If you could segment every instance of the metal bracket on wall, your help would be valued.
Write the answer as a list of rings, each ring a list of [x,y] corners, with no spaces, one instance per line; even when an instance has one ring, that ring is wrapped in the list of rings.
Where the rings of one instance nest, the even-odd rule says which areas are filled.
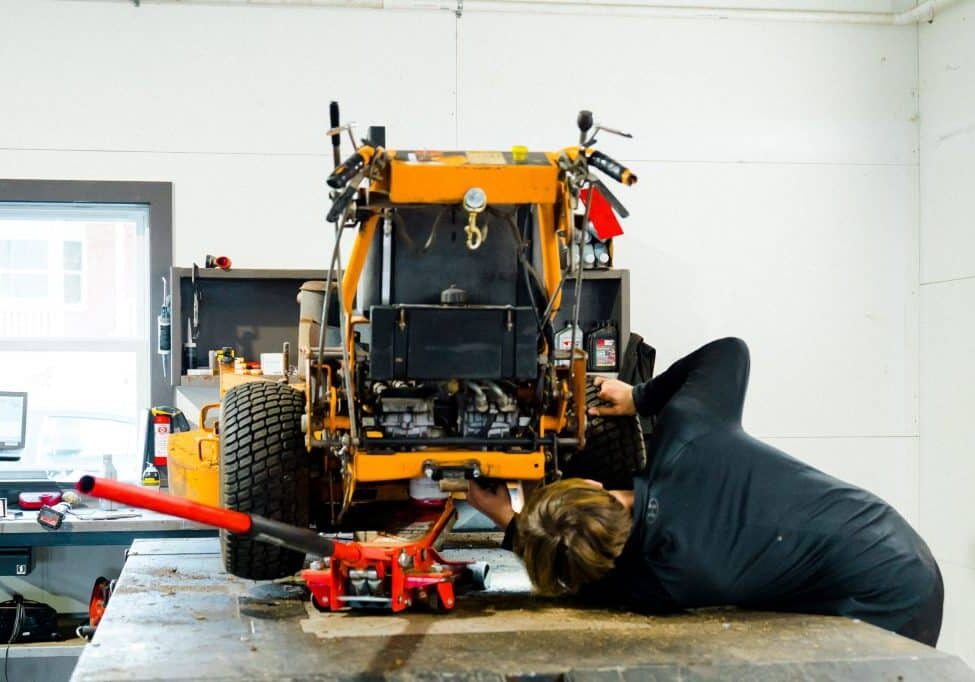
[[[457,18],[461,18],[463,13],[463,0],[457,0],[457,5],[455,11],[455,15]]]

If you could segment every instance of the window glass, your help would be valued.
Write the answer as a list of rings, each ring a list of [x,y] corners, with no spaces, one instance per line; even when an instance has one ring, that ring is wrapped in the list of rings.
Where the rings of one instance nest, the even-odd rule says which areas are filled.
[[[82,269],[82,249],[83,243],[80,241],[66,241],[63,242],[64,254],[63,265],[64,271],[80,272]]]
[[[48,242],[35,239],[11,239],[0,241],[0,267],[9,270],[46,270],[48,266]]]
[[[141,446],[137,443],[142,411],[149,404],[148,215],[145,206],[81,204],[0,204],[0,390],[28,391],[27,441],[17,464],[0,463],[0,472],[11,467],[43,472],[53,479],[71,481],[81,474],[101,471],[103,454],[111,454],[121,477],[137,480],[141,469]]]

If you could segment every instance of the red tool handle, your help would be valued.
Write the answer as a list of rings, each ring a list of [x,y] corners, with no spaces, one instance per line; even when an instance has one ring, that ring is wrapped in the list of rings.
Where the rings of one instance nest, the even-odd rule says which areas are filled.
[[[246,535],[250,533],[252,526],[251,517],[244,513],[210,506],[154,491],[148,491],[136,485],[121,483],[114,480],[85,475],[77,482],[76,489],[84,494],[116,501],[122,504],[147,509],[217,527],[236,534]]]
[[[76,488],[86,495],[113,500],[122,504],[143,508],[217,527],[235,534],[248,536],[256,540],[324,557],[334,557],[342,561],[357,562],[363,557],[361,547],[356,543],[341,543],[322,536],[307,528],[302,528],[259,516],[212,506],[152,491],[147,491],[138,486],[86,475],[77,482]]]

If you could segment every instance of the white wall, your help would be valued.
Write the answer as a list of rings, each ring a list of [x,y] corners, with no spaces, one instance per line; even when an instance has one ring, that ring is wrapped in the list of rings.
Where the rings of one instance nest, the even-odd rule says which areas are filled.
[[[975,217],[975,3],[965,1],[949,9],[931,25],[920,30],[921,149],[921,406],[920,529],[935,553],[944,574],[948,599],[941,647],[960,654],[975,667],[975,514],[970,507],[975,476],[975,437],[972,428],[972,409],[975,399]]]
[[[745,423],[756,435],[889,499],[911,522],[918,520],[918,265],[917,36],[915,27],[672,19],[596,14],[577,16],[430,11],[386,11],[153,4],[0,0],[0,177],[172,180],[175,184],[174,260],[183,266],[207,252],[228,253],[238,267],[324,267],[331,233],[323,224],[329,153],[324,137],[329,99],[341,100],[345,117],[365,125],[384,122],[392,146],[557,148],[575,142],[575,112],[590,107],[602,121],[634,132],[633,143],[603,137],[606,151],[631,163],[642,179],[635,188],[618,192],[634,213],[617,245],[618,262],[633,271],[633,328],[657,346],[662,367],[711,337],[732,334],[746,338],[753,350],[753,383]],[[889,11],[889,0],[808,0],[806,7]],[[763,8],[797,3],[761,2]]]

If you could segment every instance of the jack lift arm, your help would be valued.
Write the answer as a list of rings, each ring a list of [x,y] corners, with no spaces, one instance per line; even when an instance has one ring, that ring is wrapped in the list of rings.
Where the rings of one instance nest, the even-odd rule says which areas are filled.
[[[384,608],[399,612],[420,601],[440,611],[453,608],[455,600],[453,587],[456,579],[470,573],[481,580],[486,575],[487,567],[470,567],[467,562],[444,561],[432,546],[454,517],[454,506],[450,499],[422,537],[412,541],[389,536],[367,543],[337,541],[305,528],[301,528],[259,516],[198,503],[108,479],[84,475],[75,486],[81,493],[194,521],[219,528],[235,534],[306,553],[324,559],[300,573],[312,594],[313,604],[320,610],[340,610],[351,607]]]

